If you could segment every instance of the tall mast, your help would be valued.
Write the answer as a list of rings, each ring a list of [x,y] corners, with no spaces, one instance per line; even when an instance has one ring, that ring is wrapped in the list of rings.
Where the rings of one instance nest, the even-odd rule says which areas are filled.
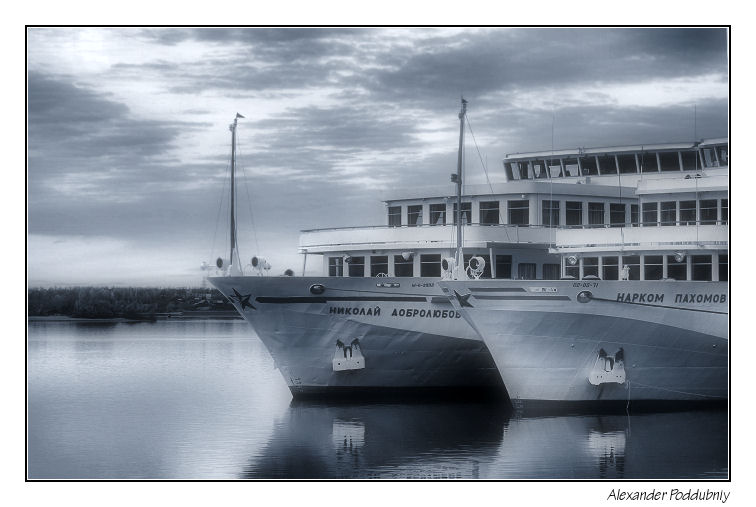
[[[235,156],[236,134],[236,129],[239,118],[245,118],[241,114],[237,113],[233,123],[229,127],[232,133],[231,166],[231,185],[230,208],[230,252],[229,261],[231,266],[235,266],[238,259],[238,251],[235,259],[235,253],[237,245],[236,234],[236,222],[235,217],[236,213],[235,204]],[[237,270],[239,270],[241,266],[237,266]]]
[[[456,178],[457,204],[456,216],[457,232],[457,238],[455,260],[456,271],[459,273],[463,263],[462,248],[462,225],[461,221],[462,189],[462,168],[464,141],[464,127],[467,103],[465,99],[461,97],[461,109],[459,114],[460,124],[458,159]]]

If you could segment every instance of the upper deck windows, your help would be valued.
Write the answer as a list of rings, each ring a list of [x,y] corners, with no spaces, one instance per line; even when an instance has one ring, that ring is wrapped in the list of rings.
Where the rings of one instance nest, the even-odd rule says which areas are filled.
[[[508,223],[514,225],[529,225],[529,200],[511,200],[507,202],[508,210]]]
[[[650,172],[658,172],[658,161],[656,152],[644,152],[639,155],[641,172],[645,173]]]
[[[601,175],[612,174],[617,174],[617,163],[615,155],[603,155],[598,157],[599,165],[599,171]]]
[[[446,222],[446,204],[432,204],[429,206],[430,216],[430,225],[444,225]]]
[[[676,151],[674,152],[659,152],[658,155],[659,159],[659,163],[661,171],[680,171],[681,169],[679,153]]]
[[[401,206],[389,206],[388,209],[388,225],[392,227],[397,227],[401,226]]]
[[[462,224],[471,224],[471,214],[472,206],[471,202],[462,202],[461,213],[461,220]],[[454,203],[453,208],[453,222],[455,226],[457,223],[457,203]]]
[[[700,168],[696,152],[692,151],[681,151],[680,154],[683,170],[696,170]]]
[[[566,150],[525,154],[510,155],[503,163],[508,180],[546,179],[624,174],[694,171],[701,168],[729,166],[729,149],[725,138],[697,143],[672,143],[644,146],[636,146]]]
[[[563,159],[564,169],[565,176],[569,176],[573,177],[579,176],[579,166],[577,158],[567,158]]]
[[[484,201],[480,202],[479,221],[481,225],[499,225],[499,201]]]
[[[422,225],[422,205],[413,205],[407,207],[408,221],[407,225],[411,227],[418,226]]]
[[[634,154],[626,154],[622,155],[618,155],[617,158],[620,173],[637,173],[638,171],[636,155]]]
[[[594,175],[598,175],[598,170],[596,158],[595,156],[586,156],[580,158],[579,161],[581,172],[583,176]]]
[[[544,179],[549,177],[547,170],[547,165],[546,161],[542,160],[534,161],[532,165],[533,171],[533,175],[535,179]]]
[[[702,165],[707,168],[714,167],[721,167],[729,165],[728,146],[726,143],[721,145],[703,147],[700,151]]]

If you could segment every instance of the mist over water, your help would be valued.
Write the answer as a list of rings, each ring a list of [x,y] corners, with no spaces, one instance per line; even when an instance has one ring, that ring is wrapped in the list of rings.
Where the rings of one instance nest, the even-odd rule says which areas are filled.
[[[28,477],[34,479],[238,479],[301,478],[460,479],[673,479],[728,478],[728,427],[726,411],[678,412],[674,413],[529,417],[516,416],[497,403],[463,402],[342,403],[293,401],[268,352],[244,321],[205,321],[142,323],[30,322],[28,330]]]

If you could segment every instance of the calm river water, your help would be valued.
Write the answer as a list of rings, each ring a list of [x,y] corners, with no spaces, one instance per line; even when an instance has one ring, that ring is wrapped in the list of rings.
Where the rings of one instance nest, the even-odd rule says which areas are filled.
[[[728,478],[728,424],[725,410],[627,415],[594,415],[543,417],[522,417],[509,414],[497,403],[428,402],[396,403],[295,403],[268,353],[244,321],[205,321],[126,323],[29,322],[28,333],[28,478],[135,479],[353,478],[414,479],[564,479],[633,478],[637,479]]]

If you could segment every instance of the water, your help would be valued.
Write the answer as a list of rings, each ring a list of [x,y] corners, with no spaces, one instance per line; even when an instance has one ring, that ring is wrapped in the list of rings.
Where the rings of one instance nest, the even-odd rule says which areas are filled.
[[[28,336],[28,478],[217,479],[254,478],[514,479],[634,478],[639,479],[728,478],[728,428],[726,411],[707,411],[627,415],[590,415],[547,417],[512,416],[496,403],[426,402],[404,403],[295,403],[266,349],[243,321],[163,321],[155,323],[112,323],[30,322]]]

